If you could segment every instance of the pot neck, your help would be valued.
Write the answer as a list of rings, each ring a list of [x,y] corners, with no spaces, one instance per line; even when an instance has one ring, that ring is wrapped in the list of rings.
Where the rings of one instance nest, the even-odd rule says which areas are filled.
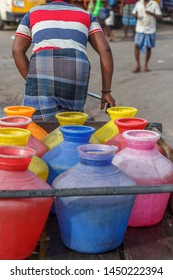
[[[94,133],[95,129],[95,128],[87,126],[73,125],[69,125],[65,126],[60,126],[59,130],[62,132],[63,136],[65,141],[70,142],[88,142],[92,134]]]
[[[28,167],[35,152],[33,149],[27,147],[11,146],[1,146],[0,149],[0,170],[10,171],[14,172],[18,171],[22,171],[27,170]]]
[[[28,117],[23,116],[19,116],[15,115],[17,116],[10,116],[2,117],[0,120],[0,127],[13,127],[27,129],[28,125],[32,122],[32,119]]]
[[[82,145],[78,147],[78,152],[80,160],[81,163],[84,164],[92,166],[107,166],[111,164],[115,153],[118,149],[118,148],[114,146],[110,146],[101,144],[90,144],[86,145]]]
[[[129,130],[144,129],[148,123],[149,122],[145,119],[139,118],[133,117],[135,118],[120,118],[114,121],[115,125],[117,125],[119,132],[120,133],[122,134],[124,131]]]
[[[126,141],[127,145],[127,147],[138,150],[151,150],[155,148],[155,145],[157,141],[160,137],[159,133],[153,131],[143,130],[128,130],[124,132],[122,134]]]

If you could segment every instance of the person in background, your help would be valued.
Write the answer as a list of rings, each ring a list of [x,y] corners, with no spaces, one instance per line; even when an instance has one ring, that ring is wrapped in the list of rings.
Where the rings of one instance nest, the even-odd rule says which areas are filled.
[[[104,0],[103,5],[100,9],[98,16],[98,20],[108,41],[111,42],[115,41],[114,40],[114,35],[111,26],[114,25],[114,14],[112,6],[110,6],[106,0],[105,2]]]
[[[100,24],[104,31],[105,21],[108,17],[109,17],[111,8],[108,4],[107,1],[104,1],[102,6],[99,11],[98,16],[98,20]]]
[[[94,4],[95,6],[94,1],[95,0],[90,0],[87,7],[84,7],[91,13],[92,13],[94,9]]]
[[[115,15],[114,10],[112,6],[108,6],[110,7],[109,15],[110,16],[106,18],[105,21],[106,28],[105,29],[105,33],[107,37],[109,42],[114,42],[115,40],[115,36],[113,31],[115,19]]]
[[[132,12],[133,16],[137,19],[135,40],[135,56],[136,64],[135,69],[131,72],[136,73],[137,73],[141,71],[140,58],[140,51],[144,53],[145,53],[145,60],[144,69],[142,69],[146,72],[150,71],[148,67],[148,64],[151,57],[151,49],[155,47],[156,35],[156,28],[157,20],[162,18],[162,13],[159,4],[154,0],[141,0],[136,3],[136,4]]]
[[[86,53],[87,43],[89,42],[100,58],[100,64],[102,77],[101,88],[101,109],[104,109],[106,102],[110,106],[116,106],[115,101],[111,94],[111,86],[113,71],[113,57],[110,47],[96,18],[87,11],[62,0],[46,0],[46,4],[32,8],[22,19],[16,31],[14,42],[12,48],[13,57],[18,70],[25,80],[25,92],[22,105],[35,107],[37,109],[32,119],[47,121],[54,119],[57,112],[68,111],[83,111],[86,100],[90,75],[90,63]],[[33,47],[32,54],[29,60],[26,54],[32,43]]]
[[[119,5],[119,9],[120,13],[122,16],[122,23],[124,31],[124,40],[128,40],[128,32],[130,28],[132,32],[132,38],[134,39],[135,34],[135,30],[136,20],[133,16],[132,13],[132,11],[137,1],[138,0],[121,0],[120,4]]]

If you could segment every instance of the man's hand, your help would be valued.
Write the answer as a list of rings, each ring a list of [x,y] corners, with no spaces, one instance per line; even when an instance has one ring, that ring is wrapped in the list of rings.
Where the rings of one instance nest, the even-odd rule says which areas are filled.
[[[108,103],[110,107],[115,107],[116,105],[115,99],[112,97],[110,93],[106,93],[108,94],[102,94],[101,101],[101,109],[100,107],[101,110],[105,108],[105,104]]]
[[[146,14],[152,16],[156,17],[155,16],[155,14],[149,11],[145,11]]]
[[[149,11],[145,11],[146,14],[154,17],[159,20],[163,19],[162,18],[162,15],[158,15],[153,13]]]

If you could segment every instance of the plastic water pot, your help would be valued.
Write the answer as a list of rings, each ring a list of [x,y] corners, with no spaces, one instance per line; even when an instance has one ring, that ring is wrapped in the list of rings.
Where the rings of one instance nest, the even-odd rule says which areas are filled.
[[[135,116],[138,111],[137,109],[133,107],[117,106],[115,107],[111,107],[107,109],[107,111],[110,117],[113,121],[119,118],[130,117],[131,117],[131,118]]]
[[[61,126],[66,125],[83,125],[88,117],[88,114],[80,112],[60,112],[62,113],[57,113],[55,116]],[[63,136],[60,130],[59,131],[59,127],[58,127],[50,133],[42,140],[48,149],[51,149],[63,141]]]
[[[81,112],[76,112],[72,111],[74,112],[65,112],[57,113],[55,116],[58,121],[60,125],[61,126],[70,124],[68,125],[83,125],[87,119],[88,118],[88,114]]]
[[[0,127],[15,127],[27,129],[28,125],[32,122],[32,119],[28,117],[24,116],[7,116],[0,119]],[[48,150],[44,143],[43,143],[32,135],[31,134],[26,145],[27,146],[35,150],[36,151],[36,155],[40,157]]]
[[[17,128],[12,128],[10,127],[6,128],[2,128],[1,126],[0,131],[0,145],[11,145],[16,146],[14,145],[20,146],[24,146],[26,145],[31,134],[31,132],[25,129]]]
[[[118,133],[104,144],[113,145],[114,145],[118,147],[118,151],[119,151],[125,147],[127,146],[126,141],[126,140],[122,135],[123,132],[127,130],[133,130],[140,129],[144,129],[148,123],[148,122],[146,119],[133,117],[131,118],[120,118],[115,120],[114,122],[115,124],[118,128]]]
[[[56,198],[55,203],[56,210],[60,231],[61,238],[64,244],[69,248],[76,251],[84,253],[101,253],[112,250],[118,247],[123,241],[132,207],[134,202],[135,196],[133,195],[121,195],[119,196],[88,196]],[[111,162],[115,152],[115,147],[98,144],[89,144],[87,145],[82,145],[78,147],[80,162],[75,165],[60,175],[54,180],[52,185],[54,189],[79,188],[91,188],[117,186],[135,185],[135,182],[116,167]]]
[[[32,122],[32,119],[29,117],[21,116],[17,116],[17,115],[15,116],[6,116],[1,118],[0,121],[0,127],[13,127],[27,129],[28,125]]]
[[[5,114],[8,116],[13,116],[17,115],[26,116],[32,118],[32,116],[35,112],[37,110],[33,107],[25,106],[7,106],[9,107],[5,107],[4,110]]]
[[[59,129],[63,136],[63,142],[62,142],[53,148],[43,155],[42,159],[46,162],[49,168],[49,175],[47,181],[50,185],[51,185],[53,181],[58,175],[62,173],[70,167],[76,164],[79,160],[77,149],[78,146],[84,144],[88,144],[90,138],[92,134],[95,130],[94,128],[89,126],[75,125],[68,125],[66,126],[61,126]]]
[[[159,133],[153,131],[145,130],[128,130],[123,133],[123,137],[126,139],[127,145],[124,149],[117,153],[115,155],[112,162],[128,175],[134,179],[138,185],[146,185],[150,186],[155,185],[173,184],[173,163],[164,156],[155,148],[156,142],[160,137]],[[138,227],[145,226],[150,226],[159,223],[163,217],[165,212],[170,195],[170,193],[147,194],[137,195],[136,198],[129,222],[129,226],[134,226]]]
[[[31,255],[35,248],[48,216],[53,200],[53,198],[12,198],[8,199],[0,199],[0,225],[1,223],[0,232],[0,260],[10,260],[25,259]],[[41,190],[50,189],[49,185],[39,178],[32,172],[28,170],[28,166],[35,152],[35,151],[27,147],[7,146],[0,146],[0,190]]]
[[[29,130],[20,128],[15,128],[9,127],[7,128],[3,127],[5,128],[0,128],[0,145],[4,145],[21,146],[26,146],[30,136],[31,136],[31,132]],[[32,158],[28,168],[33,172],[39,177],[45,181],[47,180],[49,170],[47,164],[40,158],[36,155],[35,154]]]
[[[116,135],[119,131],[118,132],[118,127],[115,125],[114,120],[118,118],[128,117],[131,118],[135,116],[135,115],[138,111],[136,108],[130,107],[116,106],[118,107],[112,107],[107,109],[107,113],[108,113],[110,117],[110,121],[109,121],[94,133],[90,140],[92,144],[93,143],[101,143],[103,144]]]
[[[4,111],[7,116],[13,116],[17,115],[26,116],[32,118],[32,116],[35,112],[37,110],[33,107],[25,106],[9,106],[4,108]],[[38,125],[34,122],[33,121],[28,125],[27,129],[31,131],[32,135],[39,140],[41,140],[48,134],[42,127]]]

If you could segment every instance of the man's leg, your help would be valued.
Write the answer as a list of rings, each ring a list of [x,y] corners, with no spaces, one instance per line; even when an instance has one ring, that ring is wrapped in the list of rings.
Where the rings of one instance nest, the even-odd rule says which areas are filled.
[[[134,70],[132,71],[133,73],[137,73],[141,71],[140,60],[140,50],[137,44],[135,44],[134,55],[135,53],[136,66]]]
[[[132,26],[132,36],[134,40],[135,34],[135,26]]]
[[[148,67],[148,65],[151,55],[151,48],[147,47],[146,50],[145,63],[144,67],[144,71],[146,72],[150,71]]]
[[[124,28],[124,39],[127,39],[128,37],[128,25],[125,25]]]

